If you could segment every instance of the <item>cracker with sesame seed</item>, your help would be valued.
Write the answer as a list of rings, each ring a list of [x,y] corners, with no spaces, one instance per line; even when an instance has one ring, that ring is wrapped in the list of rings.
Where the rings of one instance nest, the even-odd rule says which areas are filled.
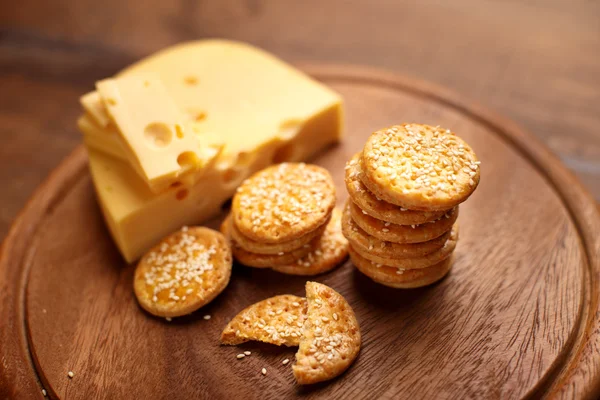
[[[410,244],[404,244],[385,241],[380,240],[367,233],[356,224],[352,218],[350,212],[349,206],[347,203],[342,218],[342,229],[343,233],[350,243],[353,248],[359,249],[361,253],[369,253],[375,256],[386,258],[413,258],[422,257],[441,249],[450,237],[450,231],[447,232],[435,239],[426,242]]]
[[[359,207],[355,205],[352,201],[348,200],[348,204],[353,221],[362,229],[370,235],[375,237],[380,240],[398,243],[420,243],[429,241],[441,236],[445,233],[451,230],[458,217],[458,207],[453,208],[437,220],[418,225],[399,225],[380,220],[363,213]]]
[[[279,243],[264,243],[245,237],[237,228],[235,224],[231,222],[233,218],[229,218],[230,222],[229,230],[232,240],[242,249],[252,253],[263,254],[277,254],[289,252],[299,249],[306,245],[309,245],[317,236],[321,236],[326,229],[327,223],[324,224],[313,231],[306,234],[296,239]],[[330,218],[326,221],[329,222]]]
[[[336,207],[332,213],[332,217],[326,227],[325,231],[319,239],[315,247],[307,255],[300,259],[295,263],[287,266],[275,267],[272,269],[285,274],[298,275],[315,275],[327,272],[333,269],[342,263],[348,257],[348,242],[341,231],[341,211]]]
[[[294,375],[299,385],[312,384],[332,379],[341,374],[354,362],[360,350],[361,344],[361,337],[359,325],[354,312],[343,296],[331,288],[322,284],[314,282],[306,282],[306,294],[308,303],[307,316],[303,329],[303,336],[296,357],[296,364],[292,366]]]
[[[426,286],[434,283],[440,280],[449,272],[452,267],[452,257],[447,258],[438,263],[426,268],[416,269],[401,269],[384,265],[377,264],[367,259],[362,256],[352,248],[350,248],[350,256],[353,263],[362,273],[370,278],[374,281],[383,285],[395,288],[416,288]]]
[[[306,318],[307,302],[305,298],[292,295],[279,295],[256,303],[239,312],[228,324],[223,331],[221,337],[221,344],[235,345],[250,341],[259,341],[277,345],[298,346],[302,336],[302,328]]]
[[[377,219],[400,225],[416,225],[431,221],[438,219],[444,215],[446,211],[418,211],[405,209],[399,206],[380,199],[372,193],[369,190],[360,179],[362,172],[360,161],[363,153],[357,153],[353,157],[346,165],[345,172],[345,184],[350,197],[355,204],[360,207],[363,212]]]
[[[225,289],[230,279],[232,266],[232,254],[227,239],[220,233],[211,229],[202,227],[186,227],[168,236],[143,256],[136,268],[133,282],[135,294],[141,307],[151,314],[162,317],[175,317],[188,314],[206,305]]]
[[[426,255],[414,258],[398,257],[395,256],[389,257],[378,255],[370,251],[365,251],[359,247],[352,247],[355,253],[357,253],[376,264],[399,268],[402,269],[419,269],[426,268],[438,263],[451,256],[456,247],[458,239],[458,224],[455,224],[450,233],[450,236],[442,248]]]
[[[244,182],[237,190],[232,202],[232,212],[233,222],[240,233],[249,238],[262,243],[281,243],[299,238],[315,230],[326,223],[335,204],[336,199],[335,186],[331,176],[327,170],[318,166],[301,163],[281,163],[267,168],[255,174]]]
[[[277,254],[265,254],[253,253],[243,249],[238,244],[231,236],[231,226],[234,225],[230,222],[231,214],[222,222],[220,229],[223,234],[230,240],[233,257],[240,263],[247,266],[257,268],[269,268],[288,265],[293,263],[310,253],[311,249],[315,247],[319,241],[319,237],[314,238],[311,242],[297,249],[287,252],[281,252]]]
[[[480,179],[479,161],[473,151],[466,142],[448,130],[422,124],[405,124],[390,127],[374,132],[368,139],[364,147],[361,159],[361,166],[363,173],[360,177],[365,186],[380,199],[407,209],[428,211],[447,210],[466,200],[476,188]]]

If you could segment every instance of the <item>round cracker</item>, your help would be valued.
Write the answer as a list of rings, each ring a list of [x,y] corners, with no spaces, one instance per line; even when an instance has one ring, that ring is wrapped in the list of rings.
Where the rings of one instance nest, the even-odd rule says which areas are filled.
[[[231,226],[233,225],[230,220],[232,214],[229,214],[222,223],[220,229],[223,234],[231,241],[231,250],[234,258],[240,263],[247,266],[257,268],[270,268],[278,266],[283,266],[295,263],[298,260],[307,255],[318,242],[319,238],[314,238],[310,243],[289,252],[283,252],[276,254],[263,254],[253,253],[243,249],[237,243],[231,236]]]
[[[476,188],[480,179],[479,161],[473,151],[466,142],[448,130],[422,124],[405,124],[390,127],[374,132],[368,139],[364,147],[361,162],[363,173],[361,177],[364,184],[379,198],[407,209],[431,211],[450,209],[466,200]]]
[[[221,344],[235,345],[250,341],[259,341],[277,345],[298,346],[302,337],[302,329],[306,318],[307,304],[306,298],[290,295],[278,295],[251,305],[240,312],[230,321],[223,331],[221,337]]]
[[[225,289],[230,279],[232,266],[232,257],[231,250],[226,238],[218,232],[204,227],[186,227],[166,237],[142,257],[135,270],[133,283],[135,295],[142,308],[154,315],[162,317],[175,317],[188,314],[207,304]]]
[[[306,294],[308,303],[307,316],[303,330],[303,336],[296,357],[296,364],[292,366],[294,376],[299,384],[312,384],[331,379],[343,373],[353,362],[360,351],[361,341],[360,329],[354,311],[342,296],[330,287],[314,282],[306,282]]]
[[[328,171],[318,166],[301,163],[281,163],[267,168],[255,174],[244,182],[237,190],[232,203],[232,210],[233,222],[241,233],[248,238],[264,243],[280,243],[299,238],[325,224],[335,204],[336,199],[335,188],[332,178]]]
[[[369,253],[379,257],[388,258],[414,258],[421,257],[441,249],[450,237],[450,231],[447,232],[435,239],[426,242],[410,244],[403,244],[380,240],[367,233],[357,225],[351,216],[349,204],[346,204],[342,218],[342,230],[344,235],[353,247],[360,249],[362,253]]]
[[[452,267],[452,256],[430,267],[420,269],[404,270],[383,265],[379,266],[363,257],[351,248],[350,251],[350,256],[353,263],[362,273],[376,282],[389,287],[398,288],[416,288],[426,286],[434,283],[440,280],[449,272]]]
[[[230,225],[229,230],[232,240],[236,242],[237,245],[248,252],[260,254],[270,254],[275,255],[299,249],[308,244],[318,236],[321,236],[325,230],[327,225],[331,218],[329,217],[326,223],[314,230],[296,239],[284,242],[274,244],[270,243],[262,243],[246,237],[238,230],[235,224],[231,222],[233,218],[230,218]]]
[[[429,267],[440,262],[449,257],[455,249],[458,239],[458,225],[455,224],[450,234],[449,238],[441,249],[421,257],[411,258],[381,257],[369,251],[365,251],[358,247],[352,247],[355,253],[356,253],[378,265],[384,265],[401,269],[420,269]]]
[[[370,235],[382,240],[397,243],[420,243],[430,241],[441,236],[450,230],[458,217],[458,207],[453,208],[437,220],[418,225],[399,225],[379,220],[365,213],[356,205],[352,201],[348,201],[351,215],[355,223],[362,229]]]
[[[363,153],[357,153],[353,157],[346,165],[345,172],[345,181],[346,187],[352,201],[360,207],[365,212],[375,218],[392,223],[402,225],[416,225],[435,220],[443,216],[446,211],[423,211],[409,210],[377,198],[364,184],[361,180],[362,170],[360,164],[360,158]]]
[[[300,259],[294,264],[286,266],[274,267],[273,270],[283,273],[293,275],[315,275],[324,273],[329,271],[340,265],[344,261],[348,255],[348,241],[342,233],[341,224],[341,210],[335,208],[332,212],[332,216],[324,232],[317,242],[316,247],[312,249],[307,255]]]

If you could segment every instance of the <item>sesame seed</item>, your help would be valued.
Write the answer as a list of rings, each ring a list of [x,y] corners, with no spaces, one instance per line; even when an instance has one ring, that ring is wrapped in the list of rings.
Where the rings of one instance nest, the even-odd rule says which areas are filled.
[[[241,353],[242,354],[238,354],[237,357],[236,355],[237,359],[241,359],[245,357],[245,354]]]
[[[288,364],[290,360],[286,358],[286,360],[285,358],[282,362],[283,365],[287,365]]]
[[[170,322],[173,320],[171,319],[173,318],[169,317],[164,318],[166,319],[166,321]]]
[[[338,320],[338,316],[337,313],[333,313],[333,318],[336,322]]]
[[[262,368],[261,373],[263,374],[261,375],[266,375],[267,373],[267,372],[266,368]]]
[[[249,356],[251,355],[251,351],[244,351],[244,355]]]
[[[209,320],[211,319],[211,315],[204,315],[203,318],[205,320]]]
[[[74,375],[73,371],[68,371],[67,376],[72,379],[74,376]]]
[[[41,390],[43,396],[46,397],[47,395],[47,391],[44,389]]]

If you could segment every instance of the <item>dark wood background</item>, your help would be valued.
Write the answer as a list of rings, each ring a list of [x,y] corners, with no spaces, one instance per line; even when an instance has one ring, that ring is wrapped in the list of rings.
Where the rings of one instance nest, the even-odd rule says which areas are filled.
[[[290,61],[321,61],[379,66],[442,84],[513,119],[539,137],[573,170],[596,198],[600,200],[600,2],[593,0],[362,0],[329,1],[319,0],[223,0],[205,1],[183,0],[108,0],[104,1],[70,0],[2,0],[0,7],[0,239],[4,237],[11,222],[38,184],[81,140],[74,123],[79,112],[78,97],[92,88],[96,80],[111,75],[132,61],[177,42],[207,37],[222,37],[242,40],[258,45]]]

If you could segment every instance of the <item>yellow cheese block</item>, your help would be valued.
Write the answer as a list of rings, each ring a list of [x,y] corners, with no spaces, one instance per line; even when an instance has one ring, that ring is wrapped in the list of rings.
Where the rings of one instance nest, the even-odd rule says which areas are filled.
[[[241,182],[251,174],[273,163],[306,160],[330,144],[340,139],[342,128],[342,104],[340,96],[328,88],[262,50],[240,43],[222,40],[208,40],[182,44],[162,51],[127,68],[120,76],[151,72],[158,75],[175,103],[193,120],[192,129],[197,135],[216,137],[224,142],[224,148],[213,164],[202,170],[202,176],[193,183],[183,182],[160,193],[153,193],[123,155],[122,150],[115,150],[119,142],[98,124],[94,122],[89,112],[79,120],[89,152],[90,167],[103,213],[118,246],[127,261],[134,261],[159,240],[183,225],[199,224],[219,214],[222,206],[233,194]]]

